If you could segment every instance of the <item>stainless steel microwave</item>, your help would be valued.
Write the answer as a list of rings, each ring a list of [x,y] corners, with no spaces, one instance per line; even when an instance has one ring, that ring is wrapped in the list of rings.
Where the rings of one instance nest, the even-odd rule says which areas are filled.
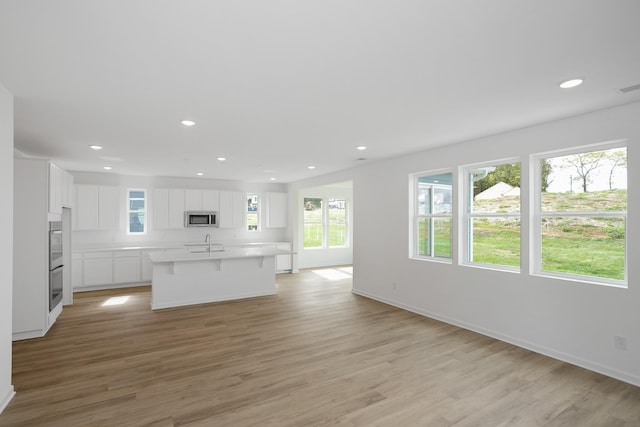
[[[218,213],[215,211],[186,211],[184,215],[185,217],[185,227],[218,227]]]

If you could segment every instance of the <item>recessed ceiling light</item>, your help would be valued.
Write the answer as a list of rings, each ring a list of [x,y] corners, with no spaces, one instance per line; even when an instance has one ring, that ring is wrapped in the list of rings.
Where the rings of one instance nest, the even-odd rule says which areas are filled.
[[[110,166],[104,166],[103,169],[107,170],[111,170],[113,168]]]
[[[308,169],[312,170],[315,169],[315,166],[310,165],[309,167],[308,165]]]
[[[367,147],[363,145],[359,145],[361,146],[357,146],[356,149],[360,151],[363,151],[367,149]]]
[[[182,124],[185,126],[194,126],[195,124],[195,122],[190,120],[182,120],[181,123]]]
[[[217,157],[217,160],[221,162],[227,161],[226,160],[226,158],[224,157]]]
[[[562,82],[559,86],[564,89],[571,88],[581,85],[583,83],[584,79],[578,78],[577,79],[573,79]]]
[[[201,172],[197,172],[196,175],[198,176],[202,176],[205,174]]]
[[[274,177],[269,178],[270,181],[274,181],[277,179]]]
[[[90,145],[89,147],[94,150],[99,150],[103,149],[103,147],[99,145]]]

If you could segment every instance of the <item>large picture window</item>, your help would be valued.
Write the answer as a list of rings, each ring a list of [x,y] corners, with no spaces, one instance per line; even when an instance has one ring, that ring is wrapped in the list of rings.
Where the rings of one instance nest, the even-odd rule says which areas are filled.
[[[520,163],[502,163],[469,167],[465,168],[466,186],[466,205],[464,223],[466,227],[466,252],[465,263],[490,265],[508,269],[519,269],[520,265]]]
[[[430,174],[420,174],[415,176],[414,185],[414,210],[413,233],[414,237],[413,256],[417,258],[430,258],[451,259],[452,223],[452,172]]]
[[[626,166],[627,162],[627,147],[603,146],[558,154],[536,156],[535,161],[538,182],[535,226],[536,248],[534,268],[536,273],[614,284],[626,284],[626,262],[627,182]]]

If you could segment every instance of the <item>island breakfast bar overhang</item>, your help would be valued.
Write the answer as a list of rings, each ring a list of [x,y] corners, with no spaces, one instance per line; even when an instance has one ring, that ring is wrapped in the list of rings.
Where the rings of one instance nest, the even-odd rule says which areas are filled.
[[[151,309],[157,309],[269,295],[276,294],[275,258],[279,255],[289,255],[294,252],[272,248],[233,248],[228,250],[199,253],[190,253],[186,251],[178,251],[149,254],[153,267]]]

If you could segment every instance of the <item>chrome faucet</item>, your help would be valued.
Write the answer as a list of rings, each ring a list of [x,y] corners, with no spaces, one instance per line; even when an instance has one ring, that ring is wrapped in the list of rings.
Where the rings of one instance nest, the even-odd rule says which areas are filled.
[[[210,233],[207,233],[205,237],[205,245],[209,244],[208,245],[208,252],[211,252],[211,238]]]

